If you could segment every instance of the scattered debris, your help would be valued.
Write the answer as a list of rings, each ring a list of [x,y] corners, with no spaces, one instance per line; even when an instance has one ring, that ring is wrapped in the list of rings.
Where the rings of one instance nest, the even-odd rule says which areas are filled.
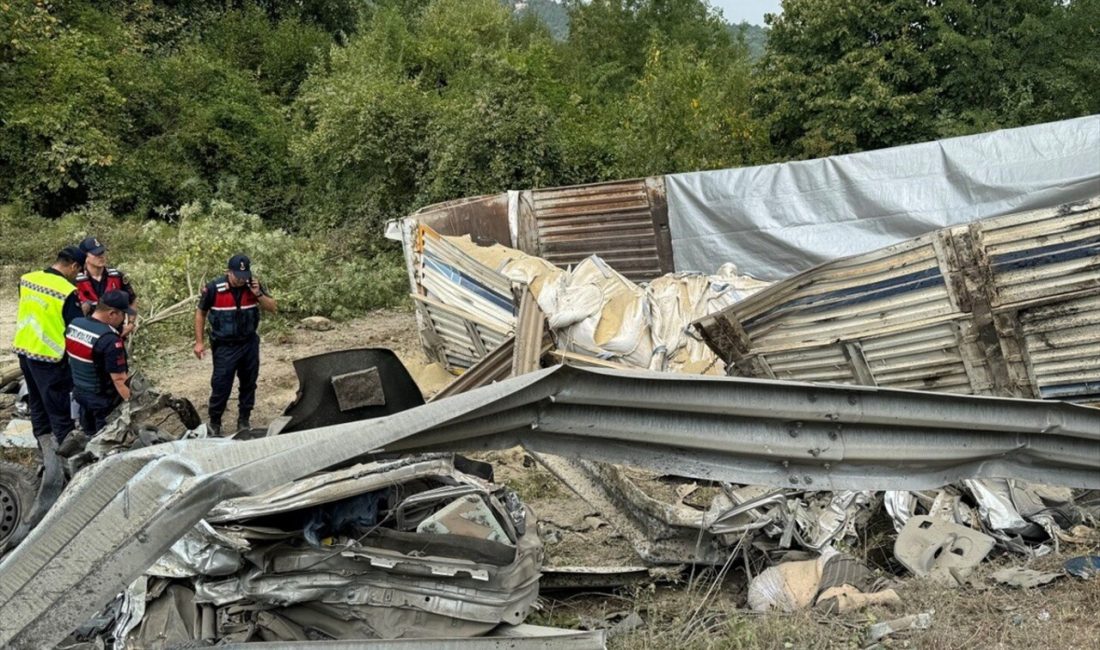
[[[1081,579],[1089,580],[1100,574],[1100,556],[1094,555],[1086,555],[1072,558],[1066,561],[1063,566],[1066,572]]]
[[[15,418],[10,420],[5,428],[0,433],[0,447],[6,447],[4,446],[37,449],[38,446],[33,434],[32,425],[31,421],[23,418]]]
[[[844,614],[873,606],[880,605],[893,607],[901,604],[901,599],[894,589],[885,589],[881,591],[866,593],[861,591],[850,585],[842,585],[825,590],[818,596],[815,608],[830,613],[837,613]]]
[[[314,331],[328,331],[334,328],[332,321],[327,318],[320,316],[312,316],[303,318],[298,322],[301,328]]]
[[[909,519],[896,539],[894,550],[895,556],[903,565],[917,576],[928,577],[939,582],[953,586],[963,584],[965,579],[993,548],[995,540],[989,536],[964,526],[927,516],[914,516]]]
[[[869,643],[874,643],[888,636],[907,631],[925,630],[931,627],[935,610],[929,611],[873,624],[867,629],[866,638]]]
[[[898,594],[892,589],[871,591],[872,575],[867,568],[852,558],[842,554],[831,548],[826,548],[817,559],[786,562],[766,569],[752,580],[748,589],[748,606],[755,611],[765,611],[772,609],[788,612],[814,607],[830,612],[848,613],[875,604],[892,605],[901,603]]]
[[[993,579],[1002,584],[1017,588],[1032,588],[1047,584],[1062,577],[1062,573],[1045,572],[1019,567],[1009,567],[995,571],[992,575]]]

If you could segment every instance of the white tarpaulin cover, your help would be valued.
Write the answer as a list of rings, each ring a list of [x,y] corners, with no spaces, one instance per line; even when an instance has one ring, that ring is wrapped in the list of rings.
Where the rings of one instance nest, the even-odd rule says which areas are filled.
[[[867,252],[942,228],[988,217],[1059,205],[1100,195],[1100,114],[1064,121],[815,160],[743,168],[671,175],[665,176],[673,251],[676,271],[712,271],[715,260],[736,261],[741,272],[763,279],[776,281],[831,259]]]

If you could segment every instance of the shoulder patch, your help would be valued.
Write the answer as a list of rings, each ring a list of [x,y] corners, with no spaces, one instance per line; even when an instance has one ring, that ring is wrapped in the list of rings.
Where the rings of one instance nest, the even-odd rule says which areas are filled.
[[[120,349],[124,348],[124,343],[120,340],[116,341],[114,345],[115,347]]]

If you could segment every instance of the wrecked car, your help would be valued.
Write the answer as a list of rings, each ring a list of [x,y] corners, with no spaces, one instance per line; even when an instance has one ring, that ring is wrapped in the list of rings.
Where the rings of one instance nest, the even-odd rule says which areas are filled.
[[[449,454],[429,454],[340,464],[251,496],[228,499],[217,504],[107,606],[61,643],[68,647],[149,648],[201,642],[297,641],[325,639],[459,638],[486,634],[503,624],[521,625],[537,598],[543,554],[532,513],[513,492],[492,482],[492,466]],[[303,390],[273,427],[285,431],[357,421],[400,411],[423,401],[410,378],[390,350],[366,349],[320,355],[295,362]],[[64,461],[77,486],[89,475],[78,471],[169,442],[206,439],[204,426],[178,432],[180,424],[166,425],[163,410],[183,410],[182,422],[194,415],[172,397],[144,389],[132,402],[125,403],[79,455]],[[238,440],[213,440],[229,453]]]

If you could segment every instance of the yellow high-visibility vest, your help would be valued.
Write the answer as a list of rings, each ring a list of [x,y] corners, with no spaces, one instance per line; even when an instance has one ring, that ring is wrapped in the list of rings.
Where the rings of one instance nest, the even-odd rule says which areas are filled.
[[[35,271],[23,275],[20,280],[19,301],[15,336],[12,345],[15,352],[32,359],[54,362],[62,361],[65,353],[65,326],[63,318],[63,308],[66,298],[75,290],[75,286],[63,276],[43,271]]]

